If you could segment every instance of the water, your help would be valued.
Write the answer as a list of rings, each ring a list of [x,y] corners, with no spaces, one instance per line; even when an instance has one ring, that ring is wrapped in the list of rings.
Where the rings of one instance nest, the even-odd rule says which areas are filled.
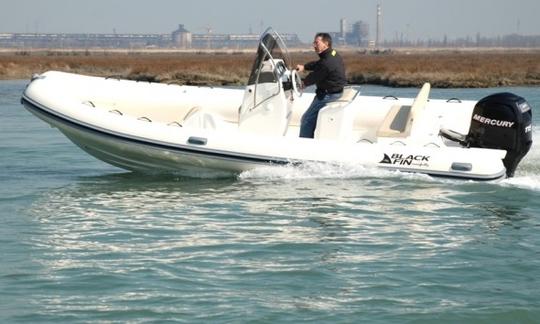
[[[0,81],[0,208],[0,322],[198,322],[277,322],[400,323],[467,322],[500,323],[535,322],[540,315],[540,151],[536,143],[512,179],[487,183],[430,178],[426,176],[350,167],[343,169],[321,165],[261,169],[228,179],[183,179],[170,176],[152,177],[135,175],[107,165],[83,153],[60,134],[26,112],[18,103],[25,81]],[[496,91],[509,90],[527,98],[534,108],[540,107],[540,88],[509,88],[505,89],[476,89],[432,90],[432,98],[476,99]],[[390,89],[382,87],[363,87],[363,94],[413,96],[417,89]],[[538,143],[538,127],[534,127],[534,140]]]

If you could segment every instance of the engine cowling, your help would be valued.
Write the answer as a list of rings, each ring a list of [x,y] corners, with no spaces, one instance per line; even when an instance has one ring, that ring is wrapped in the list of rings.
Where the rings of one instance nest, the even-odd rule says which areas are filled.
[[[519,163],[532,146],[532,108],[525,99],[514,94],[505,92],[506,93],[497,93],[486,97],[477,102],[473,110],[471,124],[467,138],[467,142],[470,147],[490,148],[507,150],[507,154],[503,160],[506,170],[507,177],[512,177]]]

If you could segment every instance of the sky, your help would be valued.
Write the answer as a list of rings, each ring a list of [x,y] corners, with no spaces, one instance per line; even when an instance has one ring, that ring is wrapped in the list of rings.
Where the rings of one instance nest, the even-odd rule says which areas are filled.
[[[40,32],[45,33],[138,33],[170,33],[180,24],[193,33],[206,33],[209,28],[215,33],[259,33],[270,26],[282,33],[297,33],[303,41],[310,41],[315,33],[320,31],[339,32],[339,20],[344,17],[349,24],[360,20],[370,24],[370,38],[375,39],[377,4],[381,4],[383,38],[389,41],[402,36],[407,40],[428,39],[442,39],[445,35],[450,39],[478,35],[492,37],[514,33],[526,35],[540,35],[540,0],[352,0],[273,0],[268,2],[252,0],[199,0],[193,1],[171,0],[0,0],[0,33]]]

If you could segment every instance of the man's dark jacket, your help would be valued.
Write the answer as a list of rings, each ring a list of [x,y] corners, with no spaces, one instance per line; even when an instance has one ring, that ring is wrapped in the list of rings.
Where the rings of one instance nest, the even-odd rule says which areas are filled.
[[[317,88],[316,93],[318,98],[321,99],[327,94],[338,93],[342,91],[346,83],[345,67],[341,56],[333,48],[328,48],[328,49],[319,54],[319,61],[310,62],[304,65],[305,70],[311,71],[304,80],[304,86],[309,86],[315,84]]]

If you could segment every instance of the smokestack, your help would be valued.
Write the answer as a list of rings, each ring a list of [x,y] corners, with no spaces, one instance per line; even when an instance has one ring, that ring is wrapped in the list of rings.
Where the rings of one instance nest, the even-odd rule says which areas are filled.
[[[382,41],[382,13],[381,6],[379,3],[377,6],[377,18],[376,33],[376,37],[375,46],[378,47],[379,47]]]
[[[347,32],[346,19],[347,18],[342,18],[340,21],[340,36],[345,40]]]

